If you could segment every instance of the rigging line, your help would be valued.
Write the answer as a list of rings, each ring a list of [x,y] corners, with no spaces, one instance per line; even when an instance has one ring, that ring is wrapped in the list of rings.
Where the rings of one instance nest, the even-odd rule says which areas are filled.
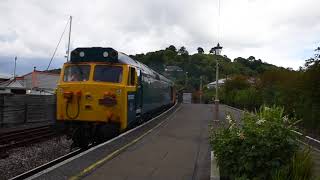
[[[69,20],[68,20],[65,26],[63,33],[62,33],[58,43],[55,49],[51,58],[48,66],[46,70],[48,70],[54,57],[59,46],[63,36],[69,23]]]

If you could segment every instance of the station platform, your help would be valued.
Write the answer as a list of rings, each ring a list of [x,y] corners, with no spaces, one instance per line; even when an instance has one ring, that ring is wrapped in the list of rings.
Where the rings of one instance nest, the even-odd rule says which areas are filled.
[[[212,113],[210,113],[210,107],[203,105],[197,105],[183,104],[174,115],[158,128],[140,141],[130,147],[124,152],[99,168],[89,175],[84,178],[88,180],[95,179],[103,179],[108,178],[116,180],[131,179],[203,179],[208,179],[210,170],[210,154],[208,140],[208,125],[209,121],[212,117]]]
[[[201,104],[182,104],[177,107],[166,117],[148,124],[148,125],[118,139],[75,158],[61,165],[52,168],[47,171],[32,177],[30,179],[111,179],[115,180],[134,179],[184,179],[210,179],[210,162],[209,133],[209,123],[213,121],[213,105]],[[222,119],[226,112],[225,107],[221,105],[220,117]],[[228,111],[233,111],[229,108]]]

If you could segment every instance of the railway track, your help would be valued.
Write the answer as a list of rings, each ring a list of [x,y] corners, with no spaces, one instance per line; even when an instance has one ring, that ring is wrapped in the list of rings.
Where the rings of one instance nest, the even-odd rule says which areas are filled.
[[[3,133],[0,134],[0,149],[1,155],[0,155],[2,158],[6,156],[8,156],[7,151],[13,148],[30,145],[30,144],[39,142],[40,141],[47,139],[56,135],[55,131],[52,129],[52,125],[44,125],[46,126],[42,126],[38,127],[19,130]]]
[[[67,154],[35,168],[9,179],[10,180],[31,179],[29,178],[33,179],[33,175],[34,176],[38,174],[45,173],[46,171],[50,171],[51,168],[53,168],[61,163],[62,163],[71,159],[75,157],[80,155],[93,148],[96,148],[104,144],[107,144],[120,138],[124,136],[145,126],[163,115],[164,115],[169,112],[171,112],[169,111],[178,105],[176,103],[174,106],[169,109],[166,110],[155,114],[154,116],[150,117],[150,119],[144,123],[137,126],[115,137],[111,139],[109,139],[104,142],[100,144],[91,144],[85,149],[76,149],[71,152]]]

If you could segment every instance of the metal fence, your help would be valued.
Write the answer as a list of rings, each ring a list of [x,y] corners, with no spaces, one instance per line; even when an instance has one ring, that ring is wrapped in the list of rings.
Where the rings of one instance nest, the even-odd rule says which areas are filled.
[[[1,127],[5,126],[9,126],[15,124],[29,123],[42,122],[50,122],[50,121],[54,122],[55,118],[56,108],[56,103],[55,96],[51,95],[50,96],[30,95],[0,95],[0,125]]]

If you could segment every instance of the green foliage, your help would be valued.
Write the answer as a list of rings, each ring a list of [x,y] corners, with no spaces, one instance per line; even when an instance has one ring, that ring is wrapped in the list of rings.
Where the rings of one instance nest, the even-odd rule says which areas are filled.
[[[291,126],[293,122],[283,114],[283,108],[275,107],[270,108],[263,106],[256,115],[246,114],[242,121],[243,121],[242,127],[237,127],[235,123],[230,116],[227,116],[230,126],[211,133],[210,142],[216,155],[218,164],[221,170],[220,174],[223,176],[228,176],[232,179],[270,179],[275,172],[280,168],[289,164],[298,147],[295,135],[292,132],[293,127]]]
[[[320,64],[315,61],[311,66],[310,64],[302,71],[295,71],[284,69],[268,70],[255,78],[256,82],[248,86],[245,76],[237,76],[232,80],[227,81],[225,85],[225,93],[221,98],[222,102],[232,106],[253,111],[254,110],[263,104],[272,105],[276,104],[276,105],[285,107],[285,112],[291,117],[295,117],[303,119],[300,126],[306,129],[313,136],[319,136],[320,123],[319,119],[320,113]]]
[[[250,87],[250,85],[248,81],[248,78],[246,76],[238,75],[236,76],[235,76],[231,79],[230,80],[226,80],[225,85],[225,90],[227,93],[231,91],[238,90],[246,89]]]
[[[304,149],[304,150],[296,152],[293,157],[289,165],[283,167],[279,169],[273,174],[272,179],[273,180],[308,180],[315,179],[312,174],[313,164],[311,157],[310,150],[311,149]]]
[[[235,76],[231,79],[226,81],[224,86],[223,89],[224,93],[222,93],[221,99],[223,103],[229,104],[229,105],[245,109],[253,110],[254,109],[262,104],[262,101],[259,90],[257,89],[249,83],[249,81],[248,77],[241,75],[237,75],[239,76]]]

